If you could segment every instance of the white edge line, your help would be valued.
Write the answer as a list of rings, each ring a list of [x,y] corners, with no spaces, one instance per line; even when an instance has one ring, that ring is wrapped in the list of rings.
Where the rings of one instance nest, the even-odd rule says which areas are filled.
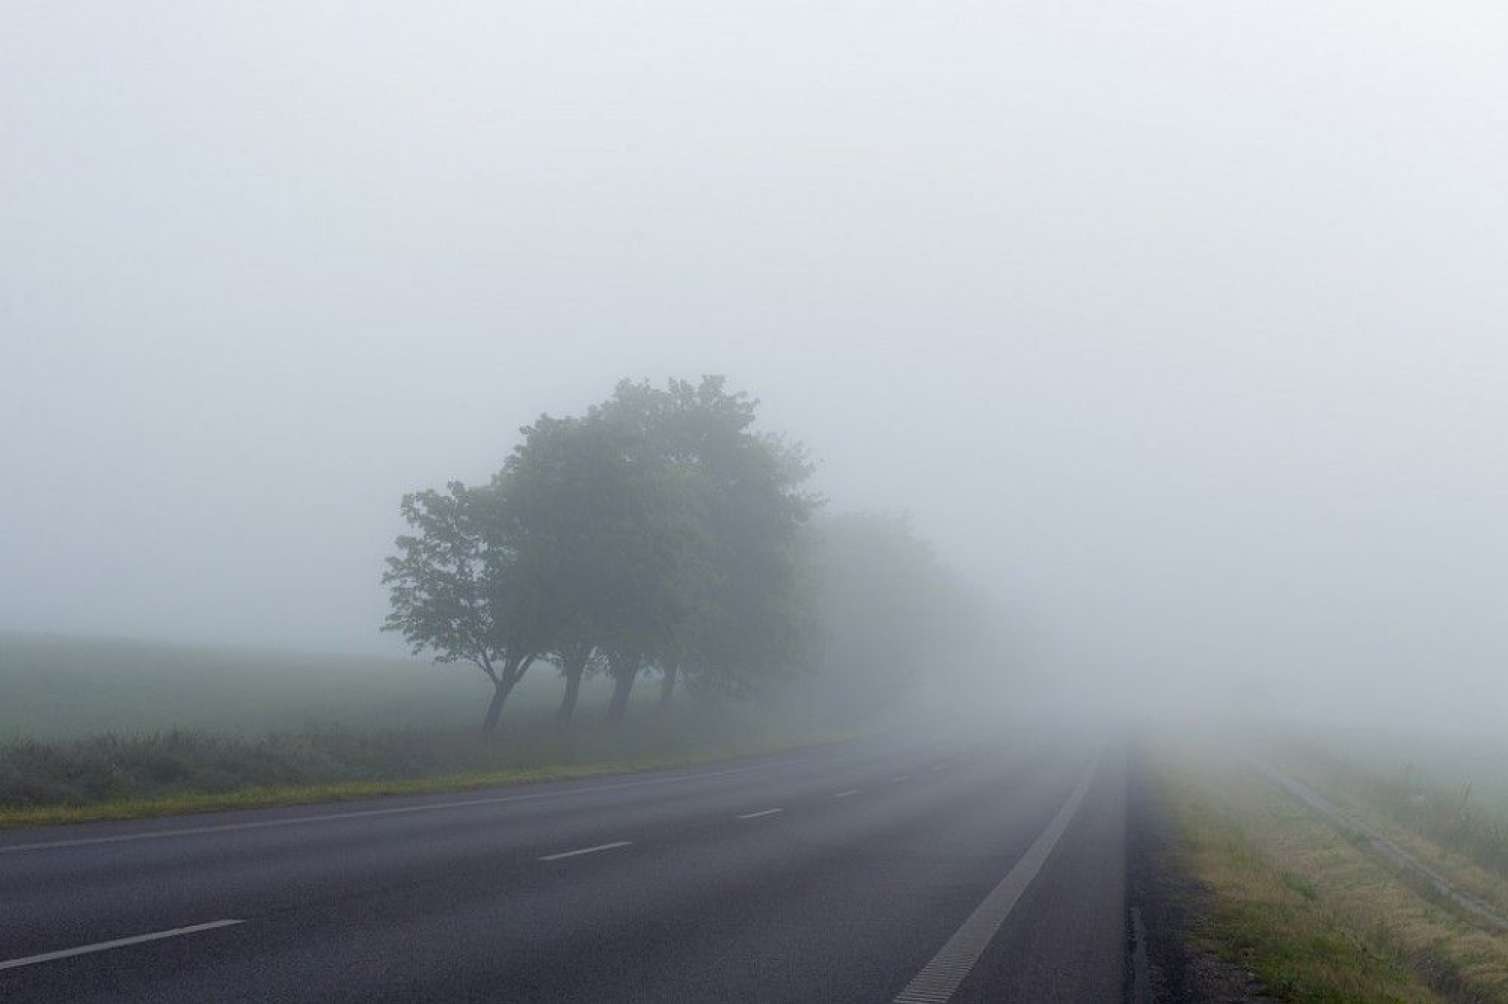
[[[64,950],[49,952],[0,962],[0,970],[16,968],[143,943],[186,935],[241,924],[245,921],[238,919],[223,919],[215,921],[135,936],[111,940]]]
[[[850,789],[836,793],[833,797],[839,799],[846,798],[860,793],[861,789],[854,788],[856,789]]]
[[[144,831],[106,836],[6,845],[0,845],[0,854],[15,853],[220,833],[434,811],[585,794],[659,784],[724,776],[771,768],[775,764],[758,764],[745,767],[700,772],[543,792],[536,792],[365,810],[317,814],[268,820]]]
[[[736,818],[742,820],[746,820],[758,818],[783,812],[782,808],[777,807],[738,815]]]
[[[1097,754],[1053,819],[1001,881],[986,897],[938,952],[894,999],[893,1004],[932,1004],[949,1000],[973,968],[1028,887],[1038,874],[1081,805],[1098,765]]]
[[[599,845],[546,855],[538,857],[539,861],[552,861],[614,849],[631,845],[632,841],[617,841]]]

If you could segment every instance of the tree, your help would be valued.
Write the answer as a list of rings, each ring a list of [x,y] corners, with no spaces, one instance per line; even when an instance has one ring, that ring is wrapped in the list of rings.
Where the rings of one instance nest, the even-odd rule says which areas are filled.
[[[483,721],[483,732],[495,731],[506,699],[547,644],[543,605],[530,580],[531,567],[525,553],[508,537],[502,495],[497,484],[491,489],[470,489],[456,480],[443,492],[429,490],[405,495],[399,508],[414,532],[396,538],[397,555],[388,558],[383,581],[390,589],[391,610],[383,629],[402,633],[415,655],[430,649],[439,663],[466,661],[478,666],[495,687]]]
[[[404,497],[403,513],[417,532],[400,538],[386,577],[394,604],[386,628],[403,632],[416,652],[432,648],[440,661],[471,660],[493,681],[496,693],[483,727],[492,730],[508,694],[538,657],[550,658],[566,683],[557,718],[570,721],[586,674],[603,671],[614,681],[608,720],[623,718],[636,680],[654,666],[661,671],[661,705],[668,704],[681,678],[695,691],[746,694],[798,665],[810,631],[809,609],[802,599],[798,532],[821,500],[799,488],[813,470],[802,448],[753,430],[758,402],[741,393],[728,393],[721,377],[705,377],[698,383],[672,380],[664,389],[626,380],[582,417],[541,417],[529,427],[486,489],[449,485],[449,493],[423,492]]]
[[[560,642],[550,656],[558,667],[565,682],[562,698],[556,714],[557,723],[566,724],[571,721],[577,704],[582,680],[588,676],[605,670],[605,660],[589,637],[583,633],[575,633]]]
[[[582,677],[594,667],[603,668],[615,682],[608,718],[621,719],[636,676],[664,650],[669,626],[684,601],[684,574],[692,559],[699,522],[690,510],[684,472],[667,463],[651,443],[658,425],[645,407],[657,403],[651,395],[617,408],[597,407],[581,418],[542,417],[529,427],[495,482],[506,495],[510,534],[531,558],[534,585],[545,606],[552,651],[567,685],[557,717],[564,722],[572,717]]]
[[[556,719],[562,723],[570,722],[578,699],[581,682],[593,666],[600,634],[596,626],[601,606],[598,543],[593,537],[602,517],[600,509],[616,490],[604,477],[612,462],[612,446],[577,419],[542,416],[533,424],[520,430],[523,437],[493,481],[495,488],[509,500],[506,512],[510,535],[536,557],[534,584],[550,614],[550,657],[559,669],[566,685]]]
[[[974,595],[915,533],[905,516],[870,513],[852,513],[826,519],[813,527],[806,543],[815,595],[815,614],[820,624],[819,673],[848,714],[878,709],[922,681],[938,681],[932,662],[962,659],[976,650],[983,617]]]
[[[729,393],[722,377],[708,376],[698,383],[672,380],[663,396],[660,440],[669,462],[682,465],[692,473],[702,526],[694,599],[676,627],[670,658],[662,664],[662,702],[668,702],[682,674],[696,690],[743,695],[785,675],[802,662],[809,631],[809,608],[803,603],[799,559],[799,531],[823,500],[800,488],[814,470],[803,447],[753,430],[759,402],[743,393]]]

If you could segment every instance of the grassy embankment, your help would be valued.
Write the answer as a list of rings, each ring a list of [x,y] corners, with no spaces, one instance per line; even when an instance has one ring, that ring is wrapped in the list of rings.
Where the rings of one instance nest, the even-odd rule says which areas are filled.
[[[600,692],[584,687],[579,725],[565,733],[551,719],[557,687],[547,672],[518,693],[499,736],[484,740],[475,730],[487,693],[461,669],[414,662],[201,649],[140,643],[0,636],[0,798],[0,826],[34,825],[315,802],[383,795],[451,791],[688,765],[840,738],[788,719],[780,729],[747,707],[681,709],[668,716],[656,715],[648,700],[632,708],[629,721],[614,729],[601,726]]]
[[[0,803],[0,828],[142,818],[190,813],[304,804],[381,796],[463,791],[506,785],[558,781],[674,767],[692,766],[722,759],[773,752],[843,737],[830,737],[799,742],[777,743],[772,742],[652,755],[626,756],[580,762],[566,760],[533,767],[515,766],[411,777],[375,778],[356,780],[243,785],[236,775],[221,790],[209,790],[190,783],[167,786],[166,793],[108,795],[100,799],[49,804]],[[194,733],[162,736],[164,742],[202,739]],[[267,741],[303,742],[308,736],[271,737]],[[10,751],[0,750],[0,765],[9,769]],[[144,737],[149,744],[157,737]]]
[[[1318,743],[1289,743],[1286,754],[1275,758],[1292,775],[1343,800],[1351,811],[1378,818],[1402,832],[1402,841],[1428,862],[1455,868],[1464,862],[1508,880],[1508,750],[1476,751],[1468,758],[1459,750],[1454,758],[1423,743],[1414,748],[1403,746],[1386,755],[1375,751],[1345,757]]]
[[[1255,973],[1271,996],[1287,1001],[1362,1002],[1508,1001],[1508,933],[1492,933],[1470,923],[1461,912],[1418,882],[1376,857],[1360,834],[1337,828],[1268,783],[1246,764],[1210,751],[1162,751],[1157,759],[1160,795],[1178,828],[1180,865],[1203,889],[1191,934],[1196,945]],[[1309,767],[1307,780],[1434,866],[1457,885],[1498,906],[1508,906],[1508,876],[1490,872],[1465,856],[1411,832],[1367,806],[1364,786],[1340,785],[1337,773],[1309,755],[1291,750],[1282,768]]]

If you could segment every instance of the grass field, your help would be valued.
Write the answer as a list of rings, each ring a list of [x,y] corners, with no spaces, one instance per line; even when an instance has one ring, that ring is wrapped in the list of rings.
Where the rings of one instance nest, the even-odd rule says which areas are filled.
[[[776,716],[759,706],[681,702],[674,714],[656,714],[654,687],[644,686],[625,723],[608,729],[599,722],[608,687],[584,686],[576,726],[562,731],[552,718],[560,687],[552,668],[543,666],[514,693],[497,736],[482,737],[477,730],[490,688],[475,669],[405,661],[210,649],[132,642],[3,635],[0,646],[0,825],[23,825],[293,803],[575,777],[764,752],[835,736],[788,708]]]
[[[130,734],[176,729],[199,730],[221,734],[256,735],[271,731],[323,729],[470,729],[480,722],[491,686],[472,665],[436,665],[427,661],[179,645],[140,641],[0,633],[0,739],[60,740],[105,733]],[[510,712],[525,715],[553,704],[560,694],[554,668],[541,665],[528,676],[510,700]],[[606,697],[605,688],[584,689],[581,712],[591,716]]]
[[[1488,932],[1378,857],[1360,836],[1330,824],[1272,785],[1239,759],[1211,751],[1164,748],[1157,757],[1159,790],[1180,834],[1181,865],[1208,895],[1192,934],[1198,946],[1256,973],[1269,994],[1281,1000],[1327,1002],[1508,1002],[1508,934]],[[1508,882],[1394,824],[1387,832],[1442,868],[1453,882],[1500,902],[1508,901]],[[1289,760],[1309,756],[1295,751]]]

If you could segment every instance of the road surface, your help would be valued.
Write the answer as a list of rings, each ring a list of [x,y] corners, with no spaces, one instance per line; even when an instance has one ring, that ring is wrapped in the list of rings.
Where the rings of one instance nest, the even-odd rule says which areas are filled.
[[[525,1001],[1120,1001],[1126,980],[1124,756],[1065,735],[1053,741],[865,741],[695,769],[465,793],[0,833],[0,1000],[352,1000],[407,999]]]

